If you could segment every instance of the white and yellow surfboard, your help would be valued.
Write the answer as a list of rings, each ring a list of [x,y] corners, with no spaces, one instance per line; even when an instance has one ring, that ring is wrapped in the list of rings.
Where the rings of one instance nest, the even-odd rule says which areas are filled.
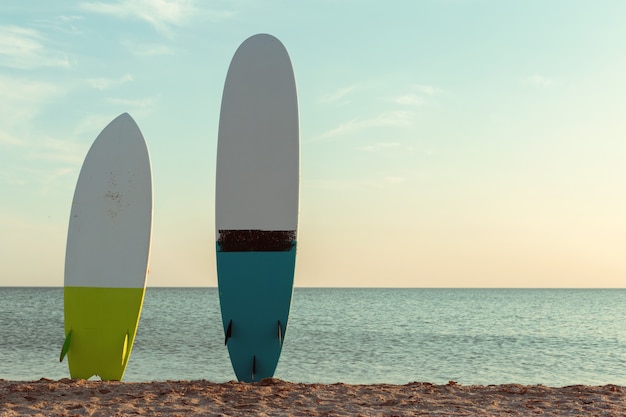
[[[72,203],[68,232],[65,263],[64,292],[65,339],[60,360],[67,355],[71,378],[86,379],[96,375],[103,380],[121,380],[130,356],[140,316],[145,292],[151,240],[153,197],[150,159],[145,141],[136,122],[125,112],[112,121],[98,136],[88,152],[80,172]]]

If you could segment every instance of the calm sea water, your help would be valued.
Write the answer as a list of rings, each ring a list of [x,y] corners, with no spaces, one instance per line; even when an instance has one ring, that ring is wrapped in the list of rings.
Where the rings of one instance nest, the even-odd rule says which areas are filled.
[[[491,384],[516,383],[561,386],[575,384],[600,385],[610,383],[626,386],[626,290],[426,289],[297,289],[294,293],[291,316],[281,359],[275,377],[295,382],[398,383],[425,381],[441,384],[453,380],[463,384]],[[212,288],[148,288],[134,348],[124,381],[199,379],[222,382],[234,379],[223,339],[217,290]],[[63,340],[63,292],[61,288],[0,288],[0,378],[11,380],[57,379],[69,376],[67,362],[59,363],[58,359]]]

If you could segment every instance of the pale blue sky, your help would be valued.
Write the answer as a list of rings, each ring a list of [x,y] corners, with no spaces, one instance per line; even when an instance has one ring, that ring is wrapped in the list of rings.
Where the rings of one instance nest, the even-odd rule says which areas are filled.
[[[150,286],[216,286],[214,243],[214,180],[217,133],[222,88],[230,60],[241,42],[260,31],[279,37],[291,55],[298,85],[302,147],[301,213],[296,286],[533,287],[626,287],[626,24],[626,1],[533,0],[299,1],[72,1],[32,2],[5,0],[0,5],[0,285],[63,285],[63,265],[70,204],[82,160],[97,134],[118,114],[129,111],[140,127],[151,151],[155,192],[154,222]]]

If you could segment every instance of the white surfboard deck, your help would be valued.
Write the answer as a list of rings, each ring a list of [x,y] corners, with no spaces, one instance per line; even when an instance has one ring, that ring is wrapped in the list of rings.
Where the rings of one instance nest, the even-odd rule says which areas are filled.
[[[124,113],[112,121],[98,136],[88,152],[79,175],[72,204],[67,241],[65,268],[65,286],[87,287],[138,288],[145,287],[151,240],[153,196],[150,160],[145,141],[138,127],[130,115]]]
[[[289,55],[280,41],[271,35],[259,34],[247,39],[236,51],[228,71],[221,107],[219,131],[216,188],[216,240],[220,230],[242,229],[281,230],[296,230],[298,225],[299,187],[299,156],[300,150],[298,108],[295,79]]]

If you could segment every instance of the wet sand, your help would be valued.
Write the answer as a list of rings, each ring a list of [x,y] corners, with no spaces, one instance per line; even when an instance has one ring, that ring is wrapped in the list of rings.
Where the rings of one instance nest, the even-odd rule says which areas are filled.
[[[0,380],[0,416],[161,416],[450,416],[626,416],[626,387],[612,385],[600,386],[585,386],[581,385],[556,388],[539,385],[529,386],[513,384],[508,385],[466,386],[451,382],[445,385],[416,382],[404,385],[373,384],[369,385],[291,383],[271,378],[254,384],[232,382],[224,383],[213,383],[206,381],[174,381],[139,383],[90,381],[62,379],[58,381],[42,379],[34,382]]]

